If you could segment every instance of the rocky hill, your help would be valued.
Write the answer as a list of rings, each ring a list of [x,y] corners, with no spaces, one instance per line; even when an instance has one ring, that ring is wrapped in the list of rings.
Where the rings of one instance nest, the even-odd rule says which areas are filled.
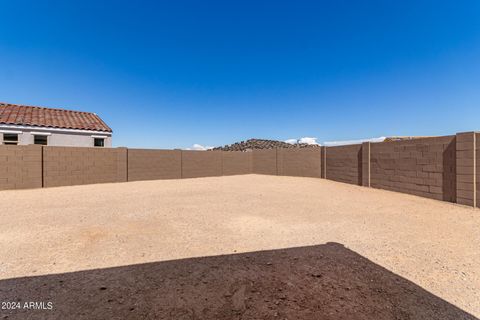
[[[263,149],[286,148],[312,148],[319,147],[319,145],[315,145],[303,143],[290,144],[282,141],[261,139],[249,139],[249,140],[238,142],[220,147],[213,148],[212,150],[235,151],[249,151],[255,149]]]

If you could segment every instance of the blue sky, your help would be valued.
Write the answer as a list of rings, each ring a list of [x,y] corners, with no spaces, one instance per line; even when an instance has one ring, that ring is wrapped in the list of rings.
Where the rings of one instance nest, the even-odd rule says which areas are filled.
[[[285,139],[316,136],[319,141],[342,140],[394,135],[441,135],[480,129],[480,1],[249,1],[14,1],[0,0],[2,23],[0,27],[0,101],[14,103],[78,109],[98,113],[114,129],[114,146],[161,148],[188,147],[195,143],[214,146],[251,138]]]

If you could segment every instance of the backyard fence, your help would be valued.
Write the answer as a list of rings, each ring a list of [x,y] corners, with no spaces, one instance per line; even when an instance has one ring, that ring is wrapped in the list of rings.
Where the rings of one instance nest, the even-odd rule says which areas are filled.
[[[258,174],[310,177],[323,178],[346,183],[407,193],[434,199],[458,203],[480,208],[480,156],[476,156],[480,148],[480,133],[470,132],[449,136],[332,147],[254,150],[250,152],[216,151],[155,150],[147,149],[58,147],[33,145],[23,146],[0,145],[0,190],[63,186],[100,183],[163,179],[175,179],[247,174],[253,173]]]

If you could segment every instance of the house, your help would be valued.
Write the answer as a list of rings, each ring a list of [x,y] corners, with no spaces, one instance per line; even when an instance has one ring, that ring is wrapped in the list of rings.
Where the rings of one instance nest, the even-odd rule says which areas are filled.
[[[111,147],[112,143],[112,130],[98,115],[94,113],[61,109],[32,106],[19,105],[6,103],[0,103],[0,144],[9,145],[25,145],[34,144],[56,146],[95,147]]]

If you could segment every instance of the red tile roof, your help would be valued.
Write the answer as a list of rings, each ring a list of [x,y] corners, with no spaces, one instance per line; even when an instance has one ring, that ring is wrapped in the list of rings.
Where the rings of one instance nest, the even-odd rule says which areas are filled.
[[[112,132],[112,130],[99,116],[94,113],[77,111],[30,106],[2,103],[0,101],[0,124],[24,125],[70,129],[91,130],[97,131]]]

